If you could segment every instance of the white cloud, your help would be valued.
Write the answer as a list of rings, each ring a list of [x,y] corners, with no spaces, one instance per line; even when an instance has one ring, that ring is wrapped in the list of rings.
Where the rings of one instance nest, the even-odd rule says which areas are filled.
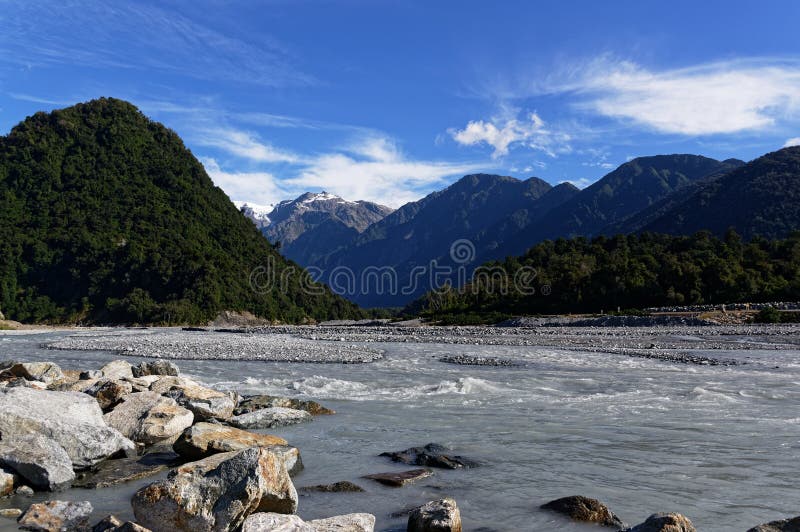
[[[501,157],[508,154],[510,149],[514,145],[522,145],[535,150],[541,151],[552,157],[556,156],[557,152],[569,151],[570,136],[562,132],[555,132],[546,127],[545,123],[537,113],[531,113],[520,119],[517,111],[504,107],[502,113],[490,121],[477,120],[468,122],[465,128],[460,130],[454,129],[448,130],[452,137],[457,143],[470,146],[485,143],[494,148],[493,158]]]
[[[288,193],[281,185],[280,181],[273,175],[267,172],[230,172],[222,170],[217,161],[212,158],[199,158],[207,172],[216,185],[223,189],[233,201],[248,202],[263,205],[273,204],[287,198]]]
[[[586,97],[578,106],[608,117],[630,120],[661,132],[688,135],[726,134],[765,129],[776,125],[779,121],[800,115],[800,61],[748,60],[715,63],[674,70],[652,71],[630,62],[614,60],[604,57],[567,73],[560,73],[535,90],[542,92],[572,92]]]
[[[800,146],[800,137],[795,137],[787,140],[783,146],[783,148],[791,147],[796,146]]]
[[[217,148],[239,157],[258,162],[277,163],[298,163],[301,159],[298,155],[274,147],[268,143],[260,141],[255,134],[230,128],[216,128],[201,130],[193,135],[194,141],[200,145]]]
[[[442,184],[446,177],[465,174],[478,169],[477,165],[466,163],[456,163],[408,159],[391,140],[385,137],[369,137],[349,146],[346,151],[323,154],[306,160],[295,177],[285,180],[285,184],[299,191],[322,189],[348,199],[362,199],[396,207],[417,199],[432,186]]]

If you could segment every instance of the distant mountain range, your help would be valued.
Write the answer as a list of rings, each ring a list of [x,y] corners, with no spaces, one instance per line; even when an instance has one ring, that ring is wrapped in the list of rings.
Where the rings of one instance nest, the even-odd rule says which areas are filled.
[[[450,268],[451,273],[440,275],[435,283],[447,281],[457,284],[477,266],[488,261],[520,255],[539,242],[550,239],[649,231],[680,235],[706,229],[720,235],[732,227],[745,236],[784,237],[800,227],[800,183],[799,148],[787,148],[747,163],[734,159],[722,161],[695,155],[679,154],[634,158],[582,191],[565,182],[554,187],[535,177],[523,180],[505,176],[478,174],[466,176],[447,188],[393,211],[373,209],[374,222],[360,216],[361,224],[332,221],[332,210],[336,205],[363,204],[330,197],[321,202],[318,195],[305,195],[293,201],[280,204],[269,216],[274,224],[281,205],[286,213],[279,224],[262,229],[271,241],[289,242],[284,254],[305,266],[313,266],[325,272],[341,272],[343,268],[354,273],[351,283],[337,283],[336,290],[364,307],[403,305],[433,287],[429,275],[434,267]],[[465,246],[460,257],[451,256],[454,242]],[[304,212],[303,206],[319,202],[320,208]],[[396,279],[388,279],[389,267]],[[323,275],[324,282],[337,281]],[[368,279],[363,272],[374,272]]]

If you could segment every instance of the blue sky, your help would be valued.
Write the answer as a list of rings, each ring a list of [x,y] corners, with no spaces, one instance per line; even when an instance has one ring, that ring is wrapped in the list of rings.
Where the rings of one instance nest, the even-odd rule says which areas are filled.
[[[130,100],[149,116],[176,130],[232,199],[265,204],[325,189],[349,199],[370,199],[396,207],[445,186],[464,174],[482,171],[524,178],[535,175],[553,183],[571,181],[583,187],[632,157],[663,153],[697,153],[721,159],[735,157],[748,160],[791,143],[800,143],[800,1],[610,2],[584,1],[313,1],[309,0],[253,1],[129,2],[0,0],[0,132],[4,133],[29,114],[107,95]]]

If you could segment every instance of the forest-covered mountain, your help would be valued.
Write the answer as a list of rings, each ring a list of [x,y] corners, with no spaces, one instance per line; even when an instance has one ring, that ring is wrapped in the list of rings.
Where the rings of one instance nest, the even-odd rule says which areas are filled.
[[[394,209],[367,201],[349,201],[327,192],[317,193],[308,192],[293,200],[279,202],[268,215],[269,222],[262,227],[262,231],[273,244],[280,244],[281,253],[288,258],[304,265],[316,264],[325,257],[353,240],[368,227],[384,218]]]
[[[0,138],[0,308],[8,318],[22,321],[80,322],[197,323],[211,319],[224,310],[246,310],[265,318],[297,322],[307,318],[325,319],[358,316],[358,308],[320,286],[308,291],[301,286],[300,269],[280,256],[258,230],[212,182],[202,166],[173,131],[144,117],[133,105],[120,100],[105,98],[48,113],[37,113],[13,128],[8,136]],[[270,278],[279,279],[289,267],[297,272],[284,283],[269,283]]]

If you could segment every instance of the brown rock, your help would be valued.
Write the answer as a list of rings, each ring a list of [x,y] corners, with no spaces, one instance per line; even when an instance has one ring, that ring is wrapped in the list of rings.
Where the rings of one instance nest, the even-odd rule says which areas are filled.
[[[401,487],[425,478],[432,476],[432,471],[425,469],[417,469],[401,472],[390,472],[367,475],[362,478],[374,480],[382,484],[394,487]]]
[[[127,395],[133,392],[132,384],[121,380],[113,380],[104,378],[99,380],[83,392],[95,398],[103,411],[107,412],[122,401],[123,396]]]
[[[331,415],[336,413],[332,410],[314,401],[283,397],[266,395],[246,396],[239,404],[235,410],[234,415],[246,414],[260,409],[277,407],[288,408],[305,411],[312,415]]]
[[[645,522],[626,530],[626,532],[696,532],[696,529],[688,518],[680,514],[674,513],[658,513],[650,516]]]
[[[257,446],[288,445],[285,439],[276,436],[263,434],[258,434],[223,425],[201,422],[185,430],[176,441],[173,447],[178,454],[190,460],[198,460],[217,453],[243,450],[250,447]]]
[[[124,396],[123,401],[110,412],[103,416],[106,423],[134,441],[149,445],[178,435],[193,423],[194,417],[190,411],[177,405],[174,400],[149,391],[145,392],[134,393]]]
[[[443,499],[429,502],[413,511],[409,516],[407,528],[408,532],[462,532],[462,525],[460,513],[455,500],[451,498],[445,498]]]
[[[569,496],[549,502],[541,506],[542,509],[549,510],[566,516],[574,521],[599,524],[604,526],[620,528],[624,527],[624,523],[602,503],[596,499],[580,496]]]
[[[800,516],[792,518],[785,519],[762,524],[748,530],[747,532],[800,532]]]
[[[89,517],[92,511],[92,506],[88,501],[78,502],[72,502],[55,500],[42,503],[32,504],[18,520],[20,528],[26,530],[48,532],[64,530],[74,531],[89,530]]]

